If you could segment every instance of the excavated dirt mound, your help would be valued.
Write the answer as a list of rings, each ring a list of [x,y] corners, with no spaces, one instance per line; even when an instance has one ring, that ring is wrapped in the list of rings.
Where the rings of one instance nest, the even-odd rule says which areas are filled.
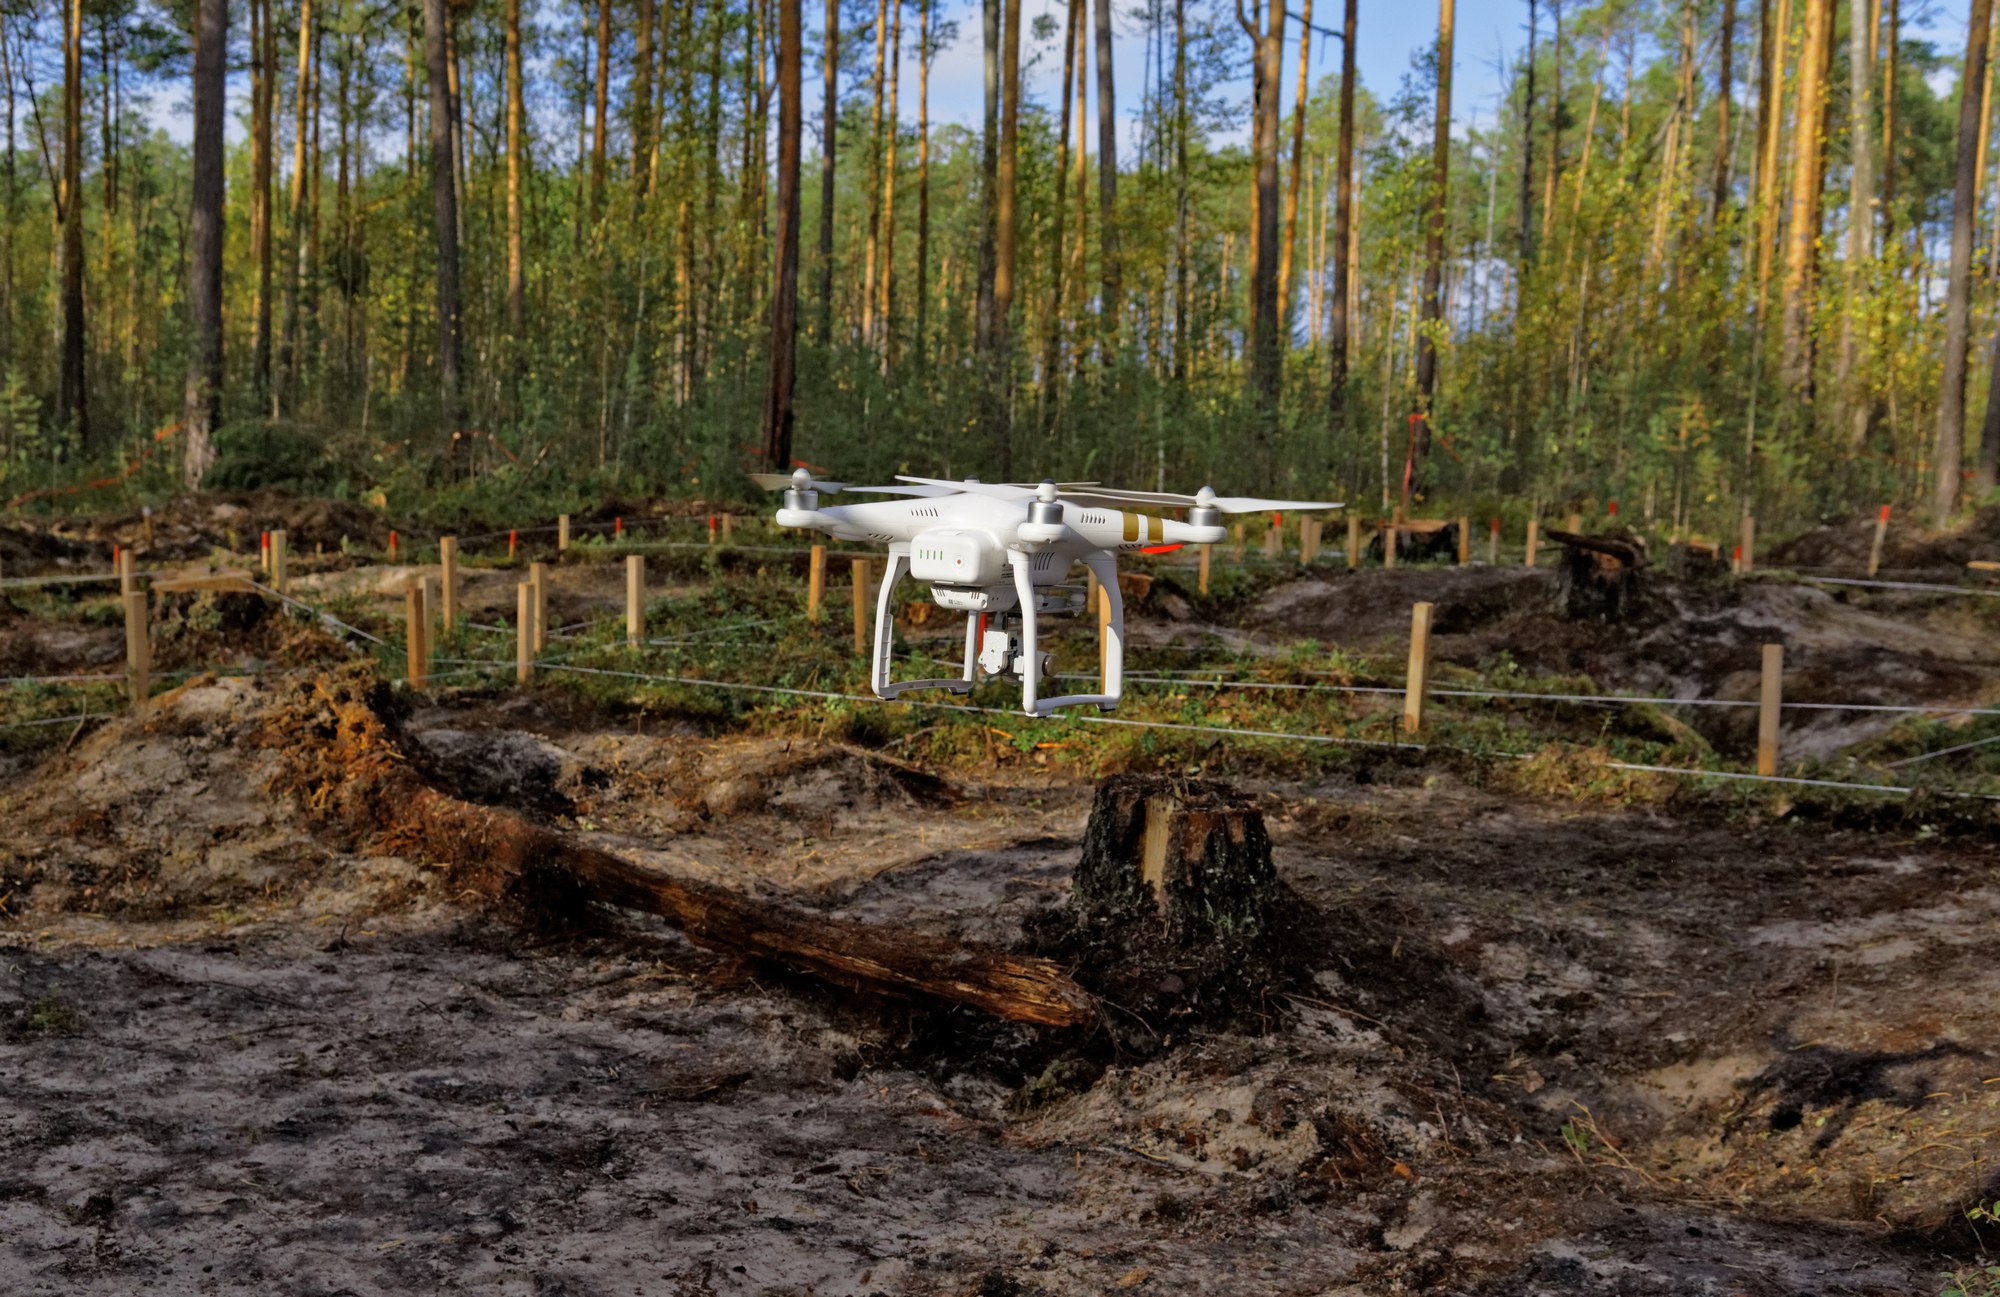
[[[1454,567],[1314,576],[1271,590],[1246,618],[1250,629],[1276,637],[1314,636],[1347,649],[1394,655],[1407,643],[1412,602],[1433,601],[1433,660],[1503,677],[1511,669],[1574,681],[1576,693],[1614,692],[1675,698],[1752,700],[1758,695],[1762,644],[1784,644],[1786,701],[1961,706],[1985,704],[2000,692],[2000,656],[1989,601],[1952,596],[1881,596],[1770,579],[1715,582],[1679,581],[1650,570],[1632,610],[1618,622],[1564,617],[1553,574],[1523,570]],[[1894,713],[1817,711],[1785,715],[1784,743],[1794,755],[1826,755],[1878,733],[1896,720]],[[1691,707],[1682,714],[1687,722],[1724,751],[1739,754],[1754,746],[1755,708]]]
[[[261,531],[284,528],[291,552],[303,556],[321,548],[335,554],[343,543],[372,550],[385,546],[393,523],[380,513],[356,503],[295,495],[275,489],[250,492],[204,492],[172,499],[152,509],[152,541],[147,544],[144,517],[137,507],[84,518],[59,520],[49,529],[58,536],[93,541],[107,553],[113,543],[133,549],[145,560],[179,560],[204,558],[219,549],[255,555]]]
[[[0,575],[10,576],[36,575],[109,554],[81,541],[19,526],[0,526]]]
[[[1977,560],[2000,560],[2000,505],[1990,505],[1980,509],[1964,527],[1939,535],[1913,532],[1909,527],[1893,522],[1884,540],[1882,567],[1892,572],[1949,571],[1954,577],[1963,573],[1966,562]],[[1767,561],[1774,566],[1804,569],[1836,569],[1857,577],[1866,571],[1877,516],[1871,511],[1848,516],[1827,520],[1807,532],[1771,547]]]

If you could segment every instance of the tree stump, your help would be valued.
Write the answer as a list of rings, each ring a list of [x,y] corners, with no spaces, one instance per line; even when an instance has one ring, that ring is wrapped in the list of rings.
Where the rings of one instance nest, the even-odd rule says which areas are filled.
[[[1285,893],[1273,867],[1269,837],[1260,813],[1250,799],[1224,784],[1155,775],[1116,775],[1099,785],[1073,877],[1073,902],[1080,910],[1146,914],[1160,920],[1165,936],[1175,944],[1252,942],[1272,926],[1274,907]]]
[[[1641,572],[1646,566],[1647,552],[1643,539],[1634,535],[1586,536],[1553,528],[1547,534],[1564,548],[1558,575],[1558,595],[1566,615],[1573,620],[1593,619],[1617,622],[1640,591]]]

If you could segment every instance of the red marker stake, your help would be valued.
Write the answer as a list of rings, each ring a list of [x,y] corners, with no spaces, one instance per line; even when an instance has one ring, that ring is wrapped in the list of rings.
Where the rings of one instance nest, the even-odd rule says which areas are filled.
[[[391,530],[388,543],[388,557],[391,562],[395,561],[397,554],[397,547],[398,537],[396,531]]]
[[[1616,518],[1618,511],[1618,503],[1616,499],[1611,499],[1608,503],[1608,517]]]
[[[614,538],[622,538],[622,516],[614,518]]]

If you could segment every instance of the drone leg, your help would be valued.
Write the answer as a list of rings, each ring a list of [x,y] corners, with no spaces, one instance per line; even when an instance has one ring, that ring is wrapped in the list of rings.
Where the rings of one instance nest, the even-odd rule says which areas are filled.
[[[1104,659],[1105,673],[1103,688],[1106,701],[1099,704],[1102,710],[1114,710],[1122,696],[1122,687],[1124,634],[1122,594],[1118,585],[1116,559],[1110,552],[1099,551],[1086,558],[1086,564],[1097,578],[1101,597],[1108,600],[1109,617],[1105,627]]]
[[[1036,716],[1038,687],[1037,624],[1032,576],[1032,555],[1016,551],[1010,554],[1022,625],[1022,649],[1026,670],[1022,672],[1024,712]]]
[[[878,598],[876,624],[873,642],[872,687],[878,697],[892,697],[894,692],[889,689],[893,644],[893,617],[892,604],[894,588],[909,566],[908,547],[891,545]]]
[[[964,681],[973,682],[977,677],[977,658],[980,646],[978,642],[981,614],[971,611],[967,616],[963,674]]]

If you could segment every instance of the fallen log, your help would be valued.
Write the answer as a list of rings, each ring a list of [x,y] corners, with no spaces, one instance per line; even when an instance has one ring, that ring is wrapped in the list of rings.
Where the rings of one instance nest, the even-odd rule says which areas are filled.
[[[1052,961],[909,931],[831,918],[755,899],[718,886],[670,877],[496,807],[473,804],[431,786],[407,757],[376,704],[382,687],[365,668],[349,668],[303,684],[272,733],[288,757],[287,782],[319,819],[446,868],[456,895],[509,905],[540,916],[577,915],[593,903],[658,915],[700,944],[754,956],[833,984],[903,999],[939,1001],[976,1008],[1010,1020],[1063,1028],[1096,1022],[1097,1002]]]

